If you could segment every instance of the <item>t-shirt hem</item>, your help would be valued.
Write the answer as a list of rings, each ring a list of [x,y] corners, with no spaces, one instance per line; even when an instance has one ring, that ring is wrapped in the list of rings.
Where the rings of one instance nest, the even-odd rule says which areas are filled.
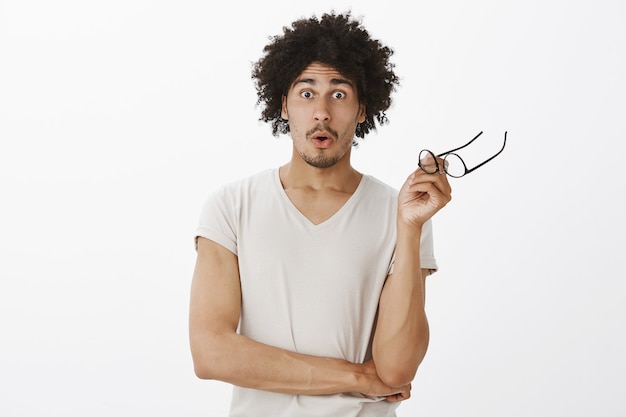
[[[420,260],[420,264],[422,269],[429,269],[431,272],[431,274],[437,271],[438,270],[438,266],[435,258],[429,257],[421,257]]]
[[[212,241],[222,246],[233,253],[233,254],[237,255],[237,246],[234,242],[221,232],[211,229],[204,227],[198,227],[195,236],[194,240],[196,249],[197,251],[197,238],[202,237]]]

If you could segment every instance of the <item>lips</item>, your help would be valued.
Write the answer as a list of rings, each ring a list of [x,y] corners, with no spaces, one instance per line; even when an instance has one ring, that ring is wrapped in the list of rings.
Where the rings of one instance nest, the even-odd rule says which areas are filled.
[[[317,132],[311,136],[311,140],[312,139],[323,141],[328,139],[332,139],[333,137],[331,134],[325,131],[319,131],[321,132]]]
[[[311,142],[319,149],[325,149],[330,147],[333,143],[334,138],[329,132],[325,131],[321,131],[314,133],[311,137]]]

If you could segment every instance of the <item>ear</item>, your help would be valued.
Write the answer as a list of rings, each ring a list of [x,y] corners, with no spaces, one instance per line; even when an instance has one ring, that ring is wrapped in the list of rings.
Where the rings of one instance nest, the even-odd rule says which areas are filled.
[[[359,106],[359,111],[357,119],[357,123],[359,123],[359,124],[364,122],[366,118],[366,105],[363,103],[362,102]]]
[[[281,114],[281,118],[285,120],[288,120],[287,101],[287,97],[283,95],[281,99],[282,105]]]

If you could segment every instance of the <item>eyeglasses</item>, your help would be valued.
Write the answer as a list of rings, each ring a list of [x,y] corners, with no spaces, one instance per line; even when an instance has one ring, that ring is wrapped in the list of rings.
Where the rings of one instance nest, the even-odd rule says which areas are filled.
[[[492,160],[504,150],[506,143],[507,132],[504,133],[504,142],[501,149],[494,155],[488,159],[470,169],[468,169],[462,158],[457,154],[455,152],[468,146],[484,133],[482,131],[466,144],[451,150],[437,155],[437,157],[443,157],[443,169],[446,174],[454,178],[460,178],[472,172]],[[435,155],[430,151],[425,149],[420,152],[418,166],[425,172],[429,174],[434,174],[442,171],[436,161]]]

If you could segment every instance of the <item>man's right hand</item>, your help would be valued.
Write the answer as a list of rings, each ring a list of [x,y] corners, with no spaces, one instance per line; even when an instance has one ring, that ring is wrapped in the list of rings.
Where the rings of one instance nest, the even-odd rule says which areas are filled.
[[[362,394],[370,396],[385,397],[387,401],[394,402],[398,402],[406,400],[410,398],[411,384],[395,387],[389,387],[381,381],[377,374],[375,364],[373,360],[371,360],[361,365],[361,368],[366,377],[366,380],[368,384],[366,390]]]

